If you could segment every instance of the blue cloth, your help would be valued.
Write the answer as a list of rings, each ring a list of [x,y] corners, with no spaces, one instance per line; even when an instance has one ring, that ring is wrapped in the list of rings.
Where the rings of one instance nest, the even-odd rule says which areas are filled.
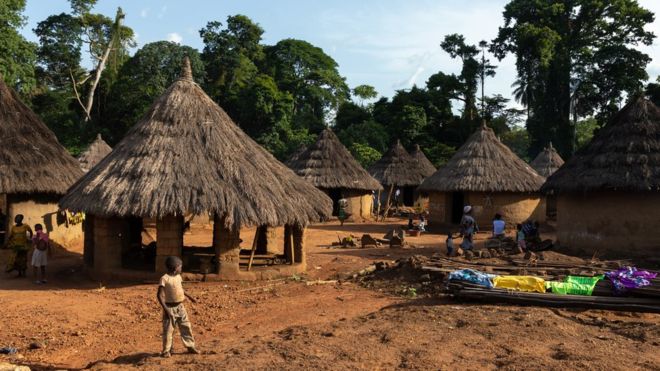
[[[9,355],[17,353],[17,349],[12,347],[2,347],[4,348],[0,348],[0,354],[7,354]]]
[[[470,269],[463,269],[451,272],[449,276],[449,280],[460,280],[491,288],[493,287],[492,279],[496,277],[496,275],[486,273]]]
[[[640,270],[635,267],[626,266],[614,271],[606,272],[605,276],[609,278],[614,286],[615,292],[620,293],[624,292],[628,289],[633,289],[645,286],[651,285],[650,280],[655,278],[657,275],[656,273]]]

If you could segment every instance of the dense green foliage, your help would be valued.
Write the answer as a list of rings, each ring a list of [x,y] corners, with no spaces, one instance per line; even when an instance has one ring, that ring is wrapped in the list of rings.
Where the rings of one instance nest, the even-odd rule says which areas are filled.
[[[160,94],[178,77],[183,58],[190,57],[195,79],[214,100],[218,102],[245,132],[282,160],[313,140],[328,125],[365,168],[379,158],[396,139],[409,149],[416,143],[437,167],[445,163],[484,120],[515,153],[529,161],[551,140],[564,158],[589,141],[594,132],[608,121],[626,97],[642,92],[649,57],[634,48],[638,45],[649,45],[655,36],[644,29],[655,17],[633,0],[511,0],[504,9],[504,22],[495,41],[473,44],[462,35],[452,34],[438,40],[438,47],[460,66],[458,75],[437,71],[423,85],[397,91],[391,98],[380,97],[374,87],[363,84],[350,88],[339,72],[338,63],[322,49],[303,40],[285,39],[269,46],[262,41],[264,29],[245,15],[230,15],[224,22],[212,21],[199,31],[204,47],[201,51],[164,40],[144,45],[131,56],[128,51],[134,46],[132,29],[121,24],[125,16],[120,8],[113,18],[93,12],[97,0],[70,0],[71,12],[48,16],[34,29],[39,45],[27,42],[18,31],[24,24],[25,0],[5,0],[0,6],[0,73],[11,86],[16,87],[71,152],[77,153],[99,132],[114,146],[140,118]],[[510,54],[516,56],[517,78],[512,85],[512,95],[526,110],[511,109],[511,102],[501,95],[487,95],[488,79],[497,72],[488,59],[489,53],[500,59]],[[97,87],[92,86],[95,70],[83,67],[82,60],[96,60],[107,50],[110,54]],[[660,82],[648,84],[645,92],[656,104],[660,103]],[[91,94],[92,108],[88,119],[84,102]]]

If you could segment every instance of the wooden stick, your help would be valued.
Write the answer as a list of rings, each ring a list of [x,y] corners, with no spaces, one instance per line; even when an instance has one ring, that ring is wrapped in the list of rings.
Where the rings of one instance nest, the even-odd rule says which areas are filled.
[[[291,261],[291,265],[295,264],[295,256],[294,241],[293,232],[294,234],[293,227],[294,226],[290,226],[290,243]]]
[[[259,227],[257,227],[255,233],[250,256],[247,269],[249,272],[251,269],[252,265],[256,251],[258,236],[259,238]]]

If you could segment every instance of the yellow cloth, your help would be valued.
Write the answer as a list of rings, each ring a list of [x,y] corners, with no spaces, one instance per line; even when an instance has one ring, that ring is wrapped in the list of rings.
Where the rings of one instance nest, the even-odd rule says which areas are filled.
[[[10,233],[8,242],[8,246],[12,248],[21,250],[25,250],[29,249],[29,244],[28,231],[31,237],[32,231],[30,227],[26,224],[22,224],[21,226],[12,226]]]
[[[521,291],[545,293],[546,292],[545,285],[545,281],[541,278],[530,276],[498,276],[493,279],[494,287],[499,288],[517,290]]]

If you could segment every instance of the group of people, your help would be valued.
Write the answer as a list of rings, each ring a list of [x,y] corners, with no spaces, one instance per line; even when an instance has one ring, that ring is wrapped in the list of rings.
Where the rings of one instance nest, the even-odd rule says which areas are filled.
[[[530,251],[530,247],[540,245],[541,239],[539,229],[539,223],[535,221],[529,220],[525,222],[517,225],[516,242],[520,253]],[[460,247],[464,250],[472,250],[474,247],[474,234],[478,232],[479,228],[473,214],[473,210],[472,206],[468,205],[463,208],[463,215],[460,222],[460,230],[459,237],[463,238]],[[506,223],[501,214],[497,213],[493,218],[492,227],[492,238],[503,239],[506,235]],[[455,250],[454,243],[454,234],[449,232],[446,239],[447,255],[453,255]]]
[[[415,225],[413,221],[413,216],[409,217],[407,229],[410,230],[418,230],[421,232],[426,232],[427,220],[426,213],[421,213],[419,216],[419,220],[417,224]]]
[[[15,225],[11,227],[4,247],[12,250],[5,272],[10,273],[14,271],[18,273],[17,277],[26,277],[26,272],[28,268],[28,259],[29,251],[34,248],[32,255],[31,264],[34,270],[35,284],[43,284],[47,283],[46,274],[46,269],[48,258],[51,254],[51,246],[48,233],[44,231],[42,224],[36,224],[33,232],[32,228],[28,225],[23,223],[24,216],[19,214],[14,218]]]

